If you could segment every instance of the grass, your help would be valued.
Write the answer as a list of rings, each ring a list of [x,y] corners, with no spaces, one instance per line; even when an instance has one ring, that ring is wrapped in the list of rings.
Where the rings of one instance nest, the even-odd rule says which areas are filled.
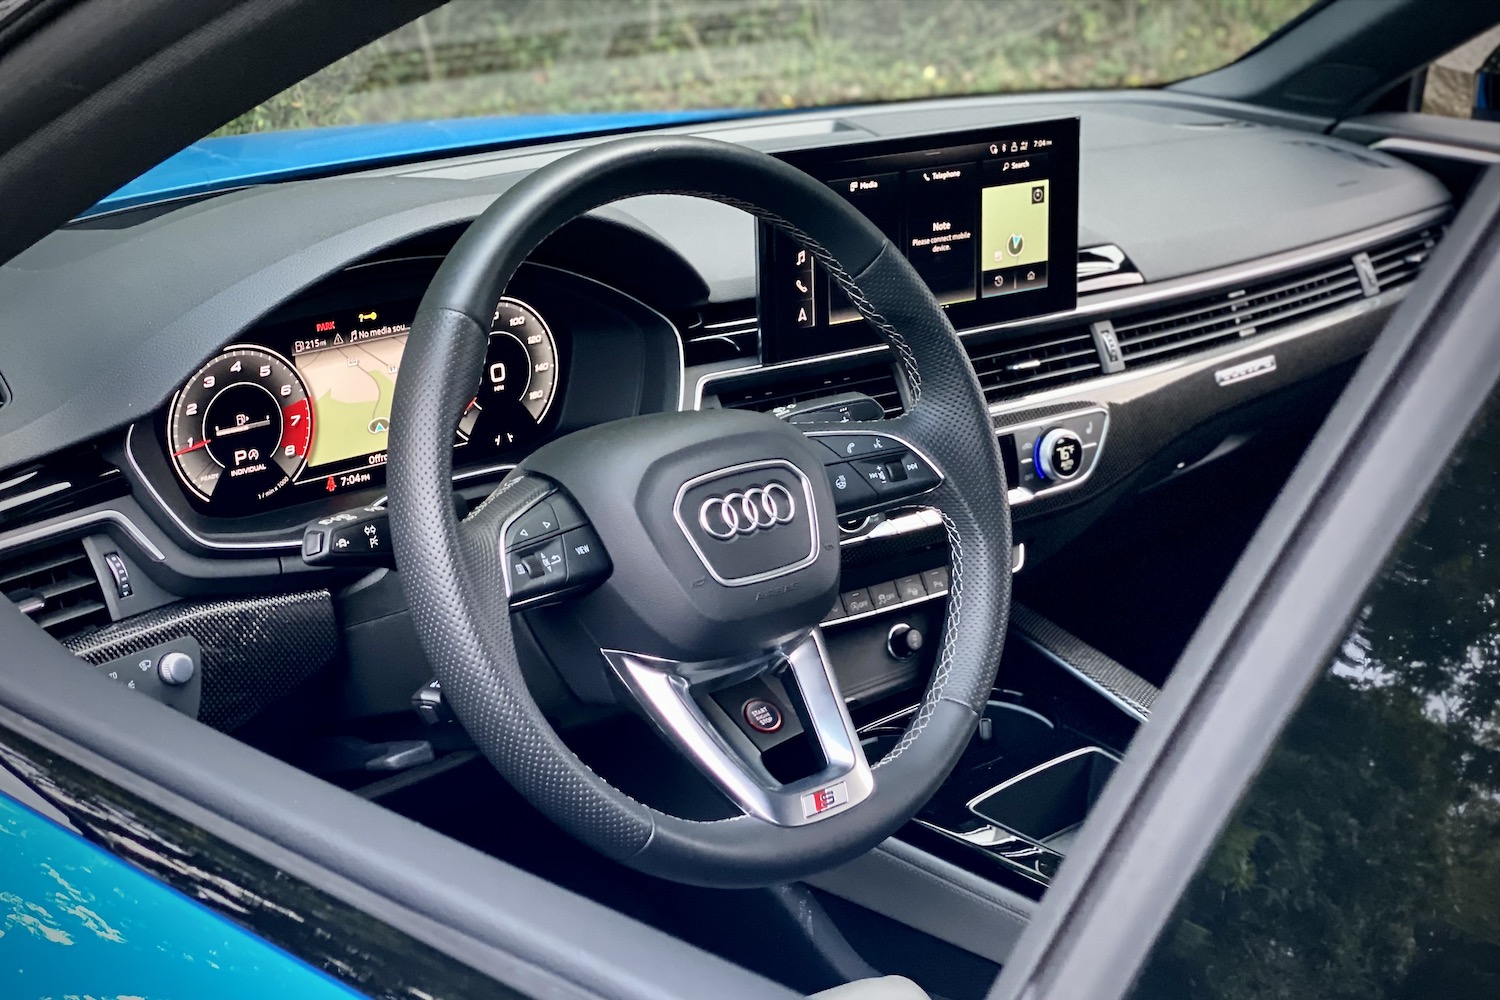
[[[1199,74],[1236,59],[1311,4],[1312,0],[457,0],[339,61],[226,125],[216,135],[358,123],[471,116],[716,108],[791,108],[979,93],[1150,86]]]

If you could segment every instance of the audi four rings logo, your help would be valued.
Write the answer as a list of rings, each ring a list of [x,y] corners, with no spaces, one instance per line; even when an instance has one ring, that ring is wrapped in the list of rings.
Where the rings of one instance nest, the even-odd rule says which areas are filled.
[[[781,483],[772,483],[766,486],[710,497],[700,506],[698,521],[703,530],[715,539],[728,540],[738,535],[746,535],[790,522],[795,514],[796,506],[792,493]]]

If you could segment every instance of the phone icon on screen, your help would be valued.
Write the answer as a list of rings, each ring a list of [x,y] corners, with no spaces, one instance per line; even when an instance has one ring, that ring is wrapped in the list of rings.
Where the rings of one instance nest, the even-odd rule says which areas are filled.
[[[804,294],[808,293],[809,290],[807,285],[800,279],[796,279],[795,284],[798,291]]]

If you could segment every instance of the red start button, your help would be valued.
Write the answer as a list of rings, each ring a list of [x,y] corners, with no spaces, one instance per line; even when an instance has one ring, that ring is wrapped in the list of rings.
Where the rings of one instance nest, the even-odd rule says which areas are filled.
[[[764,699],[752,699],[745,703],[742,710],[746,722],[755,730],[762,733],[773,733],[779,730],[783,723],[782,713],[774,703]]]

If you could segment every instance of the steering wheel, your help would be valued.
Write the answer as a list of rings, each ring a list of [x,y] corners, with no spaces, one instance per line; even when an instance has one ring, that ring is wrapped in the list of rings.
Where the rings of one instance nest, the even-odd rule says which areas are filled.
[[[652,875],[707,886],[742,887],[794,880],[855,858],[908,822],[945,779],[974,731],[996,677],[1010,604],[1011,539],[1005,477],[984,397],[952,325],[910,264],[876,227],[823,184],[766,154],[703,138],[652,136],[614,140],[570,154],[534,172],[494,202],[458,240],[424,296],[409,335],[394,403],[389,452],[389,508],[397,560],[421,644],[459,721],[500,774],[551,820],[606,856]],[[767,414],[727,410],[644,415],[561,436],[532,453],[462,522],[453,513],[453,428],[475,391],[496,304],[517,267],[550,233],[582,214],[621,198],[662,192],[712,199],[754,214],[812,253],[894,351],[910,390],[907,411],[892,420],[797,426]],[[840,568],[835,490],[848,488],[849,472],[868,478],[875,510],[927,505],[940,510],[951,552],[951,584],[936,664],[922,700],[900,741],[872,767],[867,763],[818,626],[838,597]],[[630,702],[741,811],[732,818],[707,822],[669,815],[625,795],[584,764],[556,734],[527,688],[515,643],[512,615],[536,603],[565,618],[569,649],[557,668]],[[796,731],[804,734],[810,762],[800,770],[772,767],[762,749]],[[839,452],[820,438],[838,434]]]

